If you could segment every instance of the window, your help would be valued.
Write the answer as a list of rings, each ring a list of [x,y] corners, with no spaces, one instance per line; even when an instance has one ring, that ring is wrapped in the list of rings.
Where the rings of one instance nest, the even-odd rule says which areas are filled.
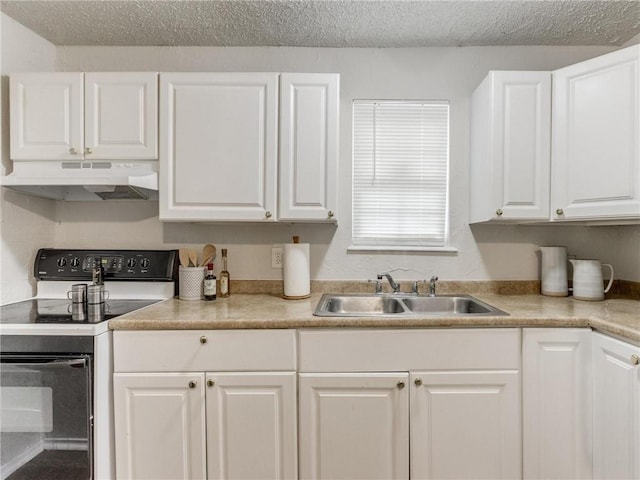
[[[414,250],[446,249],[448,238],[448,174],[449,152],[449,104],[445,101],[367,101],[355,100],[353,107],[353,200],[352,238],[353,248],[390,249]]]

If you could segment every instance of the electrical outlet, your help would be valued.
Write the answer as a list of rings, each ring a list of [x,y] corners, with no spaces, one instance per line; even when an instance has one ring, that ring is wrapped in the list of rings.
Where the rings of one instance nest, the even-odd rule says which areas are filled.
[[[271,264],[272,268],[277,269],[282,269],[283,267],[283,247],[272,247],[271,256]]]

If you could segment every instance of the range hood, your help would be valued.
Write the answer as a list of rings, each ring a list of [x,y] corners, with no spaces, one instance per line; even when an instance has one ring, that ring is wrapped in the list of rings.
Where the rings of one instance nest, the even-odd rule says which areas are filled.
[[[24,193],[57,200],[74,201],[120,200],[158,200],[158,183],[157,162],[110,162],[104,161],[84,162],[39,162],[13,162],[14,170],[10,175],[0,177],[0,185]]]

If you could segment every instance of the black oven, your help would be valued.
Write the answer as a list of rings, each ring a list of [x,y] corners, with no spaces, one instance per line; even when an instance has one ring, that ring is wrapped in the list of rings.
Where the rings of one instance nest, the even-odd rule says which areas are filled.
[[[94,339],[90,336],[44,336],[34,335],[24,336],[2,335],[0,347],[0,402],[2,414],[0,439],[2,464],[2,478],[7,480],[46,479],[85,480],[93,478],[93,367]]]

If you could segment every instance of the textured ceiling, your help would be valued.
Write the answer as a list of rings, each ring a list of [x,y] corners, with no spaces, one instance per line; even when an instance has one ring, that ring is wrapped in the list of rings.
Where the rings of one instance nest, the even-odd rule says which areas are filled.
[[[271,46],[338,47],[405,47],[428,46],[530,45],[590,45],[619,46],[640,33],[640,0],[314,0],[0,0],[0,10],[56,45]]]

